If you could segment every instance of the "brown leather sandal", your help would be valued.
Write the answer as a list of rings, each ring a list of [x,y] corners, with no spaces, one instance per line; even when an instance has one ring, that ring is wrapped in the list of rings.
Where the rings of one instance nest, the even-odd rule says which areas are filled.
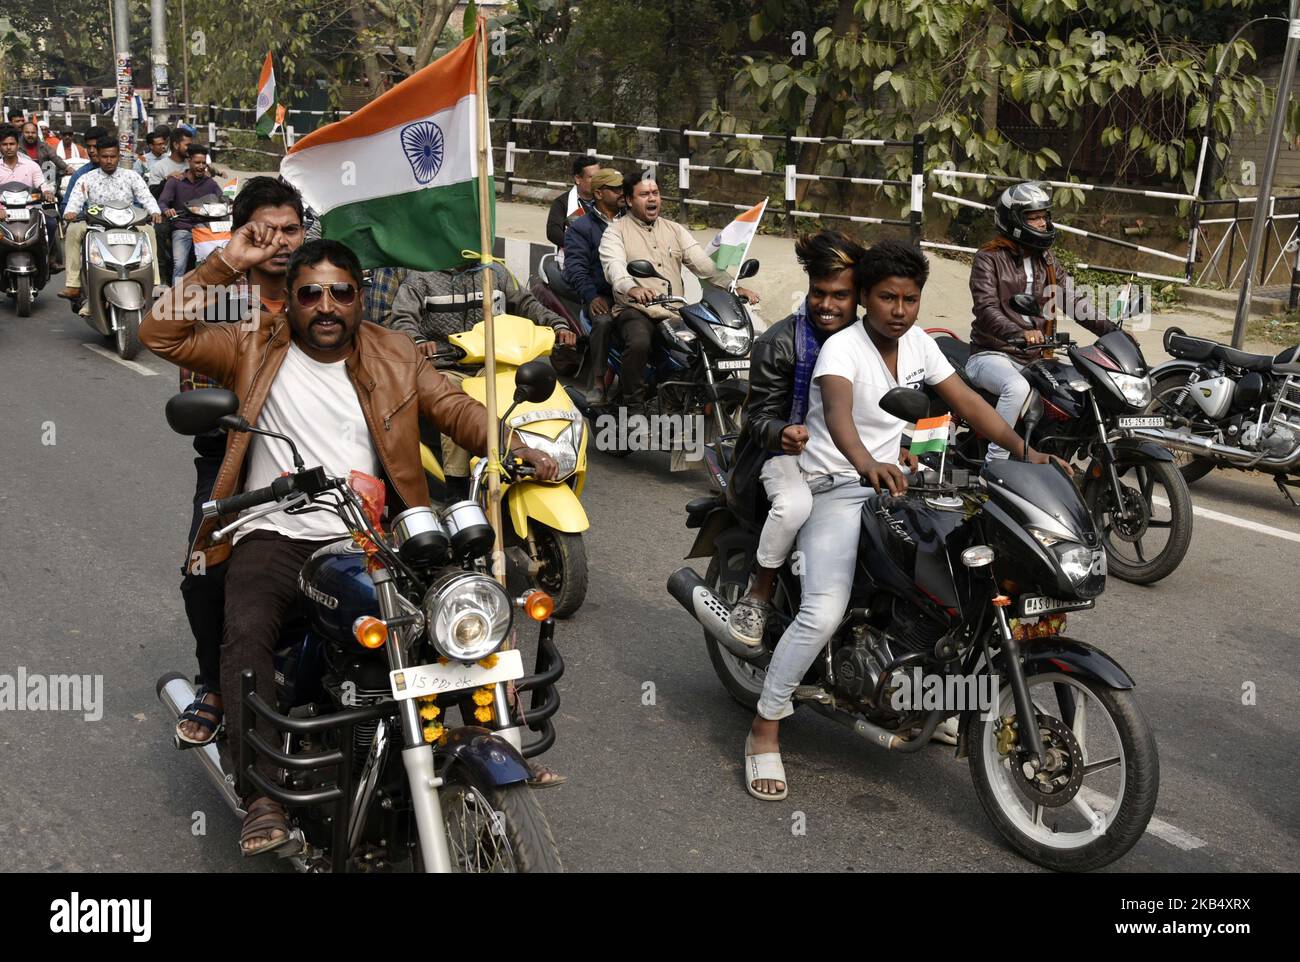
[[[246,858],[269,852],[279,848],[291,841],[290,826],[286,811],[280,803],[270,798],[264,796],[253,800],[248,806],[247,813],[241,828],[240,843],[241,852]],[[245,844],[259,838],[263,843],[250,848]],[[277,830],[281,837],[274,837]]]

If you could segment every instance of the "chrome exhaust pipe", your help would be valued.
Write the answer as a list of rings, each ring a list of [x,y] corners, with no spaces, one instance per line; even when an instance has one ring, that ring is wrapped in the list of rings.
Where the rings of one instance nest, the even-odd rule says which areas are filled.
[[[1281,458],[1271,458],[1237,447],[1220,444],[1205,438],[1160,428],[1137,428],[1129,430],[1133,437],[1154,442],[1172,450],[1222,460],[1235,467],[1272,470],[1288,470],[1300,463],[1300,448]]]
[[[670,594],[705,630],[708,634],[728,651],[743,661],[756,661],[767,653],[762,646],[751,648],[731,637],[729,626],[729,606],[718,597],[692,568],[687,566],[678,569],[668,578],[667,589]]]
[[[218,750],[214,742],[187,750],[199,757],[204,770],[214,784],[233,813],[242,820],[246,813],[243,809],[236,794],[233,776],[227,775],[222,767]],[[171,712],[173,719],[178,719],[183,711],[195,700],[195,690],[189,679],[177,672],[172,672],[159,679],[156,689],[160,702]],[[173,742],[179,746],[179,739],[173,736]]]

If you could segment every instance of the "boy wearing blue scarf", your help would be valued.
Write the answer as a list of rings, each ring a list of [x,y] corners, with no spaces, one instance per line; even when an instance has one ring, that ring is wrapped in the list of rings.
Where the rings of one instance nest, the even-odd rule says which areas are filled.
[[[792,315],[774,325],[755,341],[751,357],[751,391],[747,406],[744,444],[763,451],[765,459],[759,477],[771,506],[760,536],[753,581],[746,595],[733,607],[729,627],[734,638],[754,648],[761,644],[776,576],[790,553],[796,537],[812,507],[812,496],[797,463],[809,435],[804,425],[813,373],[823,343],[832,335],[856,321],[858,300],[853,267],[864,252],[862,246],[838,231],[823,231],[798,238],[795,250],[800,264],[809,277],[809,292]]]

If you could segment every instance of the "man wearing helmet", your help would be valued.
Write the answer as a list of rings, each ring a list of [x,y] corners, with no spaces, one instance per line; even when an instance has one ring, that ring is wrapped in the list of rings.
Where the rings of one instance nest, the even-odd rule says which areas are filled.
[[[970,280],[974,314],[971,336],[972,355],[965,368],[972,383],[998,397],[997,412],[1014,427],[1029,397],[1031,387],[1020,372],[1024,365],[1039,355],[1027,348],[1040,343],[1055,330],[1056,310],[1061,307],[1088,330],[1100,335],[1116,329],[1090,300],[1075,298],[1072,280],[1050,250],[1057,234],[1051,219],[1052,199],[1047,186],[1027,181],[1003,191],[996,204],[994,218],[998,235],[975,255]],[[1043,308],[1039,316],[1024,316],[1012,308],[1012,297],[1029,292]],[[990,444],[988,458],[1008,458],[1009,452],[995,444]],[[1007,343],[1010,338],[1024,338],[1026,348],[1013,347]]]

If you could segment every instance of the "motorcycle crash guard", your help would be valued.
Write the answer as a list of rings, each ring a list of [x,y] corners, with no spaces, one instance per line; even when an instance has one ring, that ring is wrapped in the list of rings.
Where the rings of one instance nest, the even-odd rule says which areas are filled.
[[[138,282],[126,280],[114,280],[105,285],[104,296],[109,303],[120,310],[143,310],[145,306],[145,294]]]
[[[1023,644],[1021,650],[1024,661],[1024,673],[1027,678],[1050,673],[1063,674],[1096,682],[1112,689],[1125,691],[1134,689],[1135,684],[1130,676],[1110,655],[1086,643],[1065,637],[1059,637]],[[968,751],[968,736],[971,721],[980,717],[979,711],[967,711],[960,716],[957,757],[965,757]],[[995,661],[1001,658],[1000,654],[995,656]]]
[[[522,755],[508,741],[485,728],[474,726],[466,726],[447,732],[445,744],[439,743],[434,744],[435,759],[444,779],[456,765],[464,765],[471,768],[476,784],[497,787],[528,781],[533,776]]]
[[[26,251],[16,251],[9,254],[3,267],[7,273],[18,274],[33,274],[37,273],[35,261],[31,254]]]
[[[589,520],[578,497],[566,483],[554,483],[527,481],[520,481],[512,485],[506,494],[512,524],[519,537],[526,538],[529,518],[556,531],[571,533],[579,533],[589,529]]]

